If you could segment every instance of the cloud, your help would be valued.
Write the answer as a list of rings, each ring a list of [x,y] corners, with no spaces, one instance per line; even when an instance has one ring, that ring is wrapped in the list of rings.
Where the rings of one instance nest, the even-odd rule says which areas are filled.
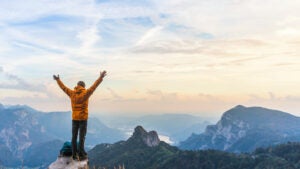
[[[276,97],[274,93],[270,92],[269,93],[270,100],[272,100],[276,99]]]
[[[202,52],[203,48],[201,45],[196,45],[192,42],[184,41],[186,42],[174,41],[166,41],[163,40],[159,41],[155,41],[148,43],[144,45],[140,45],[135,47],[133,47],[132,52],[135,53],[148,53],[161,54],[165,54],[169,53],[170,54],[175,53],[179,54],[182,53],[189,54],[198,53]]]
[[[283,111],[294,114],[295,115],[300,116],[299,110],[298,108],[298,104],[300,100],[300,95],[294,94],[290,95],[290,94],[287,95],[283,94],[279,94],[275,92],[267,92],[269,93],[253,94],[249,95],[249,97],[243,101],[243,104],[250,106],[259,106],[266,107]]]
[[[107,89],[110,93],[113,98],[113,100],[121,100],[124,98],[122,97],[115,92],[115,91],[110,88],[107,88]]]
[[[34,51],[46,52],[53,53],[63,53],[64,51],[58,48],[49,46],[48,45],[38,44],[33,42],[27,41],[16,40],[12,43],[17,47],[27,49]]]
[[[285,62],[287,63],[280,63],[274,64],[274,66],[279,67],[284,67],[289,66],[287,67],[295,65],[298,63],[291,63]]]
[[[209,54],[214,55],[218,54],[222,56],[233,55],[241,55],[244,53],[236,52],[239,50],[248,49],[259,49],[263,47],[267,47],[267,42],[257,39],[230,39],[226,40],[222,39],[207,40],[193,39],[181,39],[178,37],[179,40],[161,40],[151,41],[140,43],[132,48],[131,51],[134,53],[142,53],[165,54]]]
[[[27,81],[21,78],[16,75],[1,71],[3,72],[0,72],[1,73],[6,77],[6,79],[10,81],[8,84],[8,82],[4,82],[0,83],[0,88],[5,89],[11,89],[22,90],[36,92],[46,92],[46,86],[42,84],[34,84],[30,83]]]
[[[19,0],[13,0],[11,1],[7,1],[2,3],[1,8],[1,15],[0,19],[6,21],[15,22],[33,20],[37,19],[44,16],[55,14],[65,15],[78,16],[78,17],[82,16],[91,17],[98,16],[99,11],[93,9],[94,0],[84,0],[64,1],[60,1],[56,0],[52,1],[46,0],[36,1],[32,0],[28,0],[27,3],[20,3]]]
[[[8,96],[1,98],[1,103],[13,105],[18,104],[22,104],[27,105],[44,112],[51,111],[70,111],[70,102],[68,99],[61,97],[49,97],[46,95],[38,93],[32,94],[33,93],[29,94],[21,95],[19,91],[20,96]]]
[[[145,70],[135,70],[132,72],[139,74],[148,74],[155,73],[155,71]]]
[[[81,40],[81,48],[80,46],[81,50],[79,51],[86,52],[93,47],[100,38],[98,35],[98,33],[97,24],[93,24],[95,25],[92,25],[86,29],[78,33],[77,37]]]
[[[274,91],[275,100],[295,93],[295,86],[300,86],[299,73],[299,32],[300,24],[299,20],[300,0],[283,1],[277,0],[270,1],[220,0],[183,0],[161,1],[156,0],[146,1],[108,1],[102,2],[91,0],[55,1],[43,0],[39,1],[29,0],[22,4],[17,0],[1,2],[0,13],[0,48],[1,96],[5,97],[19,94],[11,94],[8,89],[17,89],[19,93],[24,92],[41,93],[48,91],[47,97],[59,97],[46,89],[53,73],[60,73],[67,84],[73,84],[79,79],[83,79],[88,82],[93,81],[99,69],[106,68],[110,73],[105,97],[109,103],[110,109],[116,111],[121,108],[125,110],[139,112],[146,109],[159,112],[160,107],[165,111],[198,111],[206,110],[210,112],[220,110],[235,104],[242,99],[237,98],[231,99],[231,95],[245,96],[248,92],[260,96],[262,92]],[[141,91],[147,90],[136,95],[130,93],[132,89]],[[102,100],[101,93],[97,99]],[[270,99],[271,94],[264,97]],[[121,107],[114,106],[117,102]],[[193,93],[205,93],[198,95]],[[38,79],[37,84],[34,79]]]
[[[250,1],[239,1],[233,0],[223,1],[211,0],[213,1],[197,0],[192,0],[187,2],[182,0],[177,0],[173,2],[163,2],[155,0],[157,6],[160,6],[160,10],[171,16],[170,18],[173,22],[191,26],[201,30],[204,32],[211,32],[215,35],[220,36],[228,36],[229,34],[241,36],[246,35],[255,35],[272,34],[278,27],[277,23],[291,16],[298,16],[297,11],[299,11],[299,1],[294,0],[283,2],[279,0],[267,1],[260,1],[256,0]]]
[[[153,28],[152,28],[145,33],[138,41],[136,44],[138,46],[142,45],[143,44],[147,41],[149,40],[147,39],[151,39],[151,37],[155,36],[155,34],[163,29],[163,27],[161,26],[157,26]]]
[[[163,95],[162,91],[158,90],[148,90],[148,92],[146,93],[157,96],[162,96]]]
[[[2,54],[9,55],[11,60],[18,60],[18,62],[12,62],[16,65],[20,61],[29,59],[26,57],[35,57],[35,60],[43,60],[45,61],[53,57],[53,55],[58,55],[65,60],[72,60],[73,62],[79,62],[76,58],[89,56],[96,48],[92,46],[100,39],[99,37],[97,23],[102,16],[97,4],[92,0],[83,1],[81,0],[76,0],[72,2],[68,1],[52,1],[44,0],[37,2],[29,0],[26,4],[21,4],[16,0],[2,3],[0,10],[0,23],[4,23],[0,27],[2,34],[0,35],[7,45],[9,50]]]
[[[152,99],[157,100],[157,99],[165,102],[171,102],[177,99],[178,94],[175,92],[170,92],[172,93],[167,92],[163,92],[160,90],[149,90],[148,89],[147,94],[150,95],[150,100],[152,95],[152,98],[154,95],[154,98]]]
[[[239,65],[246,64],[250,62],[257,61],[268,58],[263,56],[259,56],[257,57],[241,58],[242,59],[232,60],[226,63],[223,64],[225,65]]]
[[[152,5],[151,1],[141,1],[141,3],[139,4],[135,3],[139,1],[120,1],[114,2],[116,1],[110,1],[110,2],[99,4],[98,9],[100,11],[104,18],[111,19],[128,18],[137,17],[143,17],[151,15],[154,15],[156,11],[157,12],[154,8],[156,7]],[[146,3],[149,2],[151,3]]]

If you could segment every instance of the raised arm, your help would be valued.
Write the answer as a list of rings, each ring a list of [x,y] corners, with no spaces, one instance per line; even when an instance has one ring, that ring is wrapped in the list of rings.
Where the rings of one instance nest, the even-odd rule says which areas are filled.
[[[59,75],[55,76],[57,75],[53,75],[54,81],[55,79],[57,83],[62,90],[69,96],[71,95],[72,91],[72,90],[65,86],[61,80],[60,79]]]
[[[100,76],[99,77],[90,88],[87,89],[87,97],[91,96],[91,95],[96,89],[103,80],[103,79],[106,75],[106,71],[105,70],[102,72],[100,72]]]

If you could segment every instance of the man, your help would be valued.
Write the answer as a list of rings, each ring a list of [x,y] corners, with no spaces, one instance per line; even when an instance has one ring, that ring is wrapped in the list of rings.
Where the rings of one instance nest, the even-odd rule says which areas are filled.
[[[102,81],[103,79],[106,75],[106,71],[102,71],[104,72],[100,72],[100,76],[89,89],[85,89],[85,84],[82,80],[78,82],[76,87],[72,90],[65,86],[61,80],[60,79],[59,75],[53,75],[54,80],[56,80],[60,88],[70,97],[72,108],[72,156],[74,160],[83,160],[87,159],[87,154],[85,151],[84,146],[85,138],[87,130],[88,108],[88,102],[89,98]],[[77,148],[77,142],[78,130],[79,132],[79,142],[78,151]]]

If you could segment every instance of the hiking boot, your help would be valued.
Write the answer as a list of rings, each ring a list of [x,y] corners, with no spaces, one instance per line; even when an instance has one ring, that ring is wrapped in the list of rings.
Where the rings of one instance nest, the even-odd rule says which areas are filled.
[[[74,161],[79,161],[79,159],[78,155],[73,155],[72,158]]]
[[[84,156],[79,156],[79,161],[83,161],[89,158],[88,157],[87,155],[82,155]]]

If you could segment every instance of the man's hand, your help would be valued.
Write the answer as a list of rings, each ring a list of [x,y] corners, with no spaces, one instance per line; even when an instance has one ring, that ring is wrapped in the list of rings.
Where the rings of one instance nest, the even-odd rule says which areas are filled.
[[[105,70],[102,72],[100,72],[100,78],[103,78],[107,75]]]
[[[53,79],[55,80],[59,80],[60,79],[58,74],[57,76],[55,75],[53,75]]]

